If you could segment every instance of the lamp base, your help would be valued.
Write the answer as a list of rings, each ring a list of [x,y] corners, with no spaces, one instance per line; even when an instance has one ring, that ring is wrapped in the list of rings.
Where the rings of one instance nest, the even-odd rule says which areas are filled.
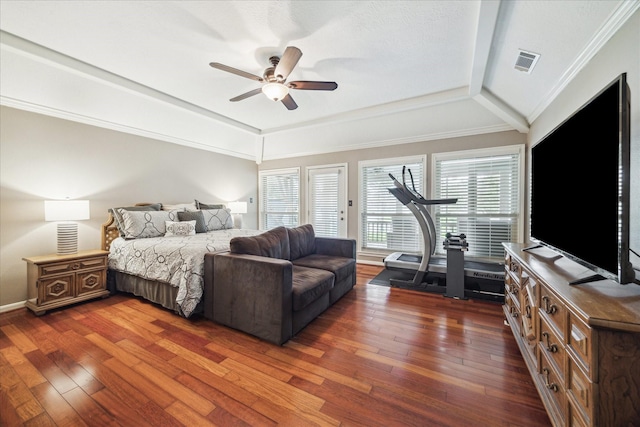
[[[234,228],[238,229],[242,229],[242,226],[243,218],[242,214],[234,214],[233,216]]]
[[[57,254],[60,255],[73,254],[77,253],[78,247],[78,228],[77,223],[57,223]]]

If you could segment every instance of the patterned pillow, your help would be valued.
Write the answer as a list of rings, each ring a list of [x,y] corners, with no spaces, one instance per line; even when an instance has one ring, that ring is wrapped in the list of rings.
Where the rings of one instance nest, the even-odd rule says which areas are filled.
[[[201,211],[204,217],[204,221],[206,226],[206,231],[212,231],[224,229],[232,229],[234,225],[233,222],[233,218],[230,213],[230,209],[209,209],[207,210],[203,210]]]
[[[119,231],[121,236],[124,237],[124,229],[123,220],[121,215],[118,209],[123,209],[129,211],[157,211],[161,210],[162,205],[160,203],[151,204],[142,206],[133,206],[113,208],[109,209],[109,211],[113,216],[117,227]]]
[[[183,221],[177,222],[169,221],[165,221],[166,230],[165,237],[182,236],[188,236],[196,234],[196,228],[195,230],[196,220],[190,221]]]
[[[207,230],[204,218],[202,211],[187,211],[183,212],[178,212],[178,217],[180,221],[195,221],[195,229],[196,233],[202,233],[207,232]]]
[[[180,211],[128,211],[119,207],[118,211],[122,217],[123,221],[124,239],[146,238],[163,236],[166,232],[166,221],[178,221],[177,213]]]

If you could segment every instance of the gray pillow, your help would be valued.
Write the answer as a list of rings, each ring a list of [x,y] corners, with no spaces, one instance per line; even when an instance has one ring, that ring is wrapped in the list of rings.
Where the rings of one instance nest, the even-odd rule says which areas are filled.
[[[184,212],[178,212],[178,217],[180,221],[195,221],[195,229],[196,233],[202,233],[207,231],[206,225],[202,211],[186,211]]]
[[[160,211],[162,207],[162,203],[157,203],[141,206],[133,206],[112,208],[108,210],[112,215],[114,217],[115,223],[120,233],[120,237],[124,237],[124,228],[122,216],[119,211],[119,209],[123,209],[127,211]]]
[[[196,198],[195,202],[196,208],[200,210],[215,209],[224,209],[226,205],[222,204],[207,204],[199,202]]]

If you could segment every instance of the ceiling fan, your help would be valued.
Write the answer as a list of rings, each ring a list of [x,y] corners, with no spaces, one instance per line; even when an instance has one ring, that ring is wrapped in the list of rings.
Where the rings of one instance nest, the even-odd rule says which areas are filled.
[[[271,66],[265,69],[262,77],[216,62],[211,62],[209,65],[214,68],[231,73],[260,82],[265,84],[261,87],[235,97],[230,99],[231,102],[237,102],[255,95],[261,92],[274,101],[281,101],[288,110],[295,110],[298,106],[289,93],[289,89],[304,90],[319,90],[330,91],[335,90],[338,86],[336,82],[313,81],[295,81],[286,83],[287,78],[302,56],[302,52],[296,47],[288,46],[281,58],[277,56],[273,56],[269,58]]]

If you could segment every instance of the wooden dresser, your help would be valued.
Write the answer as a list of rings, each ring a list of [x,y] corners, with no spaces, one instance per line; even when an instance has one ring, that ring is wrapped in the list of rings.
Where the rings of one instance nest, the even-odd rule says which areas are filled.
[[[593,274],[590,270],[544,247],[525,252],[523,244],[505,243],[505,315],[552,422],[556,426],[640,426],[640,284],[621,285],[611,280],[605,280],[578,285],[568,285],[572,281]]]
[[[88,250],[69,255],[47,255],[27,258],[23,258],[27,263],[28,299],[25,305],[37,315],[42,315],[48,310],[98,297],[107,297],[110,293],[106,288],[107,262],[108,251],[99,250]]]

